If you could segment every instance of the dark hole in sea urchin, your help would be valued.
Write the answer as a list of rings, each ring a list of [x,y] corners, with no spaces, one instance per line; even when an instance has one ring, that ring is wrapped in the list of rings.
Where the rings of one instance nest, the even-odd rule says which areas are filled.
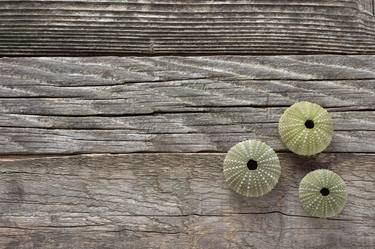
[[[326,196],[329,195],[330,192],[328,188],[322,188],[320,191],[320,192],[322,196]]]
[[[257,161],[256,161],[252,159],[250,159],[247,163],[247,168],[250,170],[256,170],[258,166],[258,165]]]
[[[314,128],[314,121],[313,121],[309,119],[310,120],[306,120],[305,125],[306,128],[310,129]]]

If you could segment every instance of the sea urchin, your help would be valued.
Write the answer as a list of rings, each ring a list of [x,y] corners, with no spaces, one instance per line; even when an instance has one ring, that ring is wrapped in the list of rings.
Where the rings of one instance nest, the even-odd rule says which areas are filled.
[[[346,202],[347,196],[346,188],[345,184],[343,180],[340,176],[333,172],[329,170],[324,169],[321,169],[308,173],[302,180],[299,187],[299,196],[302,206],[306,212],[313,216],[325,218],[334,216],[340,213],[344,207]]]
[[[274,188],[278,181],[281,171],[279,160],[276,154],[272,148],[263,142],[256,140],[247,140],[234,145],[228,152],[224,161],[224,168],[223,168],[225,180],[234,191],[242,195],[249,197],[256,197],[264,195]]]
[[[299,155],[310,156],[322,152],[330,143],[332,138],[333,128],[332,121],[329,113],[323,108],[317,104],[304,101],[294,104],[285,111],[281,117],[279,123],[279,132],[282,140],[289,150]]]

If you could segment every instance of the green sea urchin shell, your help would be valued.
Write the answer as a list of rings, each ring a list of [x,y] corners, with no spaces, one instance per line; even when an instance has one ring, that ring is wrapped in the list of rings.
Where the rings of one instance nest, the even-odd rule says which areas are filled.
[[[310,102],[302,101],[294,104],[285,111],[281,117],[279,123],[279,132],[282,140],[288,149],[297,154],[307,156],[316,154],[322,152],[330,143],[332,138],[333,128],[332,121],[329,113],[325,109],[318,105]]]
[[[313,216],[325,218],[334,216],[340,213],[346,204],[347,196],[346,188],[345,183],[341,177],[335,173],[329,170],[323,169],[319,169],[321,170],[316,170],[306,175],[302,180],[299,187],[299,196],[302,206],[306,212]]]
[[[263,142],[255,140],[246,140],[235,145],[229,150],[224,161],[224,168],[223,168],[225,180],[234,191],[242,195],[249,197],[256,197],[264,195],[274,188],[278,181],[281,171],[279,160],[276,154],[272,148]]]

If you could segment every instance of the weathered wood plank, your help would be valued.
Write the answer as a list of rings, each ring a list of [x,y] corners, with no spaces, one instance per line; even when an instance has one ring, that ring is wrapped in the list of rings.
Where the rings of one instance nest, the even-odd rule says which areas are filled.
[[[236,0],[226,1],[208,1],[178,0],[154,1],[85,0],[77,1],[63,0],[13,1],[0,0],[0,55],[52,55],[145,54],[261,54],[329,53],[362,54],[375,52],[375,26],[372,0],[321,0],[299,1],[282,0],[276,1],[263,0],[249,1]]]
[[[336,129],[332,145],[328,148],[328,152],[375,152],[375,56],[282,56],[264,57],[221,56],[215,57],[145,57],[59,58],[4,58],[0,60],[0,128],[1,142],[0,153],[25,154],[41,153],[46,154],[152,152],[198,152],[209,151],[224,152],[235,143],[250,138],[262,139],[278,151],[284,151],[285,147],[280,142],[277,127],[278,119],[286,107],[301,99],[316,102],[332,111]]]
[[[22,158],[2,157],[0,171],[0,208],[2,215],[0,222],[0,248],[170,248],[299,248],[349,248],[366,249],[375,247],[374,212],[375,176],[373,168],[375,154],[321,154],[317,157],[306,160],[289,153],[279,153],[282,166],[282,175],[276,189],[262,198],[250,199],[242,197],[229,190],[223,180],[222,171],[223,154],[214,154],[153,154],[97,155],[36,158]],[[341,215],[333,219],[320,219],[307,217],[301,208],[298,199],[298,183],[306,173],[317,168],[328,168],[340,174],[346,180],[349,195],[348,204]]]

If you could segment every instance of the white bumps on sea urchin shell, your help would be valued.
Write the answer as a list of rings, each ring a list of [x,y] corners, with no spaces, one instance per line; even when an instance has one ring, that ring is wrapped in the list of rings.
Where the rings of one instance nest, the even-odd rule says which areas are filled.
[[[318,104],[302,101],[294,104],[285,111],[281,117],[279,123],[279,132],[282,140],[288,149],[297,154],[307,156],[316,154],[322,152],[330,143],[332,138],[333,128],[331,117],[327,111]]]
[[[321,169],[308,173],[302,180],[299,187],[299,195],[300,201],[304,210],[312,216],[325,218],[335,216],[340,213],[346,204],[347,196],[346,188],[345,183],[341,177],[335,173],[329,170],[324,169]]]
[[[276,154],[272,148],[263,142],[256,140],[247,140],[237,144],[230,149],[225,157],[223,170],[225,179],[231,189],[240,194],[249,197],[256,197],[264,195],[274,188],[278,181],[281,171],[279,160]]]

